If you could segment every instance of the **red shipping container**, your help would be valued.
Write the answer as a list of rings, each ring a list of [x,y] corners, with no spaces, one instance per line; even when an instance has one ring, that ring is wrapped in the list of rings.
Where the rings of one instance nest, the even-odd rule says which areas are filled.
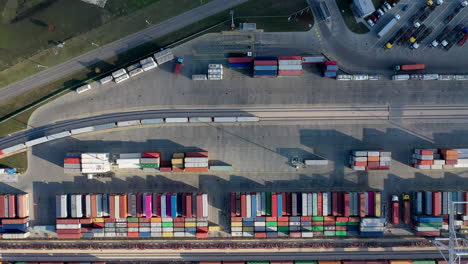
[[[327,65],[338,65],[338,62],[336,61],[325,61],[324,64]]]
[[[312,224],[312,226],[323,226],[324,224],[324,222],[322,221],[313,221]]]
[[[298,76],[302,75],[303,71],[301,70],[278,70],[278,75],[281,76]]]
[[[359,212],[360,210],[359,216],[361,217],[365,217],[366,215],[365,209],[366,205],[365,193],[364,195],[364,193],[360,193],[359,196],[360,204],[360,208]]]
[[[351,222],[360,222],[360,217],[356,217],[358,216],[354,217],[348,217],[348,221]]]
[[[16,216],[16,199],[15,195],[7,195],[8,199],[9,213],[9,218],[15,218]]]
[[[197,207],[197,216],[200,217],[203,215],[203,201],[202,196],[201,194],[197,194],[196,198],[197,204],[196,209]]]
[[[151,222],[151,218],[141,217],[142,218],[138,218],[139,223],[150,223]]]
[[[301,218],[301,221],[312,221],[312,217],[310,216],[301,216],[300,220]]]
[[[286,197],[287,201],[285,202],[287,202],[286,207],[286,211],[287,215],[291,215],[292,212],[291,193],[286,193]]]
[[[93,224],[93,227],[101,228],[104,228],[105,227],[105,223],[103,222],[93,222],[92,226]]]
[[[127,206],[127,194],[123,194],[119,196],[119,217],[122,218],[126,218],[127,216],[128,207]]]
[[[19,218],[15,219],[2,219],[1,222],[3,224],[23,224],[27,223],[28,219],[29,218]]]
[[[465,204],[464,207],[464,215],[468,215],[468,204]],[[468,202],[468,192],[464,192],[464,201]]]
[[[283,222],[278,222],[278,226],[289,226],[289,222],[285,221]]]
[[[302,236],[301,232],[290,232],[290,237],[295,238],[301,238]]]
[[[58,234],[81,234],[81,230],[79,229],[57,229],[56,232]]]
[[[231,217],[231,222],[242,222],[242,217]]]
[[[300,56],[280,56],[276,59],[281,60],[300,60],[302,63],[302,57]]]
[[[445,160],[445,164],[448,165],[456,165],[458,162],[458,160]]]
[[[186,198],[188,194],[184,194],[186,193],[182,194],[182,215],[183,217],[187,217],[187,200]]]
[[[254,237],[257,238],[266,238],[266,232],[255,232]]]
[[[269,222],[273,222],[278,221],[278,218],[276,217],[266,217],[265,220]]]
[[[436,216],[440,216],[441,214],[441,193],[439,192],[434,192],[432,193],[433,197],[433,205],[432,203],[433,209],[433,215]]]
[[[170,167],[160,167],[160,172],[172,172],[172,168]]]
[[[74,164],[81,163],[81,159],[79,158],[65,158],[64,161],[64,163],[72,163]]]
[[[208,227],[197,227],[196,229],[198,234],[199,231],[200,232],[208,232]]]
[[[393,201],[395,202],[392,202],[392,222],[394,225],[398,225],[399,223],[400,216],[399,215],[399,203],[397,201]]]
[[[432,160],[417,160],[417,163],[421,165],[433,165],[434,163],[434,161]]]
[[[116,222],[115,219],[116,218],[104,218],[104,222],[107,223],[111,223]]]
[[[420,155],[432,155],[435,153],[431,150],[420,150]]]
[[[143,215],[143,210],[142,205],[143,199],[142,201],[143,197],[142,194],[138,193],[137,195],[136,193],[136,217],[142,217]]]
[[[83,218],[78,220],[81,222],[79,223],[84,224],[92,224],[92,218]]]
[[[429,237],[436,236],[440,236],[440,231],[417,231],[416,234],[418,236],[431,236]]]
[[[335,221],[335,216],[324,216],[324,221]]]
[[[278,62],[275,60],[255,60],[254,63],[254,65],[278,65]]]
[[[337,208],[338,216],[342,216],[343,215],[344,207],[343,208],[344,204],[343,192],[338,192],[337,195],[337,203],[338,207]]]
[[[173,222],[176,223],[184,223],[185,221],[185,219],[180,217],[176,217],[178,218],[173,218]]]
[[[209,154],[209,152],[186,152],[185,155],[185,157],[203,157],[208,158]]]
[[[367,162],[366,161],[362,161],[358,162],[360,161],[355,161],[354,164],[354,166],[362,166],[363,167],[367,166]]]
[[[386,260],[375,260],[373,261],[367,261],[364,263],[369,264],[386,264],[389,262]]]
[[[342,264],[366,264],[366,261],[352,260],[348,261],[342,261]]]
[[[92,194],[90,195],[91,197],[91,217],[95,218],[96,216],[97,218],[97,199],[96,194]]]
[[[324,222],[324,226],[335,226],[336,222],[332,221],[324,221],[323,224]]]
[[[282,215],[287,215],[287,202],[286,193],[284,192],[281,193],[282,197]]]
[[[110,217],[115,217],[115,202],[116,196],[114,195],[109,195],[109,211]]]
[[[376,169],[381,170],[388,170],[391,168],[388,166],[380,166]]]
[[[241,63],[250,62],[252,61],[252,57],[230,57],[229,59],[228,57],[228,62],[231,63]]]
[[[92,228],[88,227],[82,227],[81,230],[81,232],[92,232]]]
[[[181,173],[185,171],[184,168],[174,167],[172,167],[172,172],[174,172]]]
[[[338,214],[338,196],[337,192],[333,192],[332,195],[332,214],[333,216],[337,216]]]
[[[162,194],[161,193],[157,193],[159,194],[156,194],[156,213],[155,215],[160,217],[162,215],[161,212],[161,198]]]
[[[2,150],[0,150],[0,156],[4,154]]]
[[[289,217],[285,216],[281,217],[279,217],[277,218],[278,222],[288,222],[289,221]]]
[[[137,232],[128,232],[127,235],[127,237],[138,238],[139,237],[139,233]]]
[[[196,236],[196,238],[208,238],[208,233],[198,233],[197,231]]]
[[[278,215],[278,211],[277,194],[273,194],[272,192],[271,197],[271,207],[272,217],[277,217]]]
[[[344,216],[349,217],[350,215],[350,194],[348,193],[344,193]],[[344,221],[340,221],[338,219],[337,221],[341,222],[345,222],[348,220]]]
[[[79,219],[56,219],[56,223],[59,224],[79,224]]]
[[[346,231],[347,229],[347,227],[345,226],[335,226],[335,230],[340,231]]]
[[[131,222],[127,223],[128,228],[134,227],[133,228],[139,227],[139,223],[138,223]]]
[[[185,227],[185,223],[184,222],[180,223],[182,222],[177,222],[173,224],[173,227],[180,228],[181,227]]]
[[[81,233],[79,234],[57,234],[57,238],[60,239],[81,239],[82,236]]]
[[[336,222],[348,222],[349,220],[349,218],[347,217],[337,217],[336,220]]]
[[[241,196],[241,217],[243,218],[247,217],[246,210],[246,197],[245,193],[242,193]]]
[[[230,202],[231,216],[236,216],[236,194],[232,192],[230,194]]]
[[[322,193],[318,193],[317,198],[318,202],[317,200],[318,216],[322,216],[323,214],[323,200]]]
[[[5,206],[4,208],[4,203],[5,195],[0,195],[0,218],[4,218],[5,215],[4,214]]]
[[[368,163],[367,161],[367,166],[370,168],[375,168],[379,167],[380,163],[377,161],[369,161]]]
[[[192,201],[192,194],[187,194],[186,199],[186,205],[187,217],[189,218],[193,217],[193,213],[192,208],[193,208]]]
[[[187,167],[183,170],[186,172],[209,172],[209,168],[207,167]]]
[[[156,152],[143,152],[141,157],[144,158],[160,158],[161,154],[160,156],[160,153]]]

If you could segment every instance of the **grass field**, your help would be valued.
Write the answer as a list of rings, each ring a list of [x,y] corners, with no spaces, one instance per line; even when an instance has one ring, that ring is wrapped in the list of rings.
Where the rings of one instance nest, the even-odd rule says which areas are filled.
[[[369,32],[369,30],[366,25],[365,25],[361,22],[357,23],[355,19],[352,11],[350,6],[352,2],[353,1],[347,0],[336,0],[338,6],[341,12],[341,14],[348,28],[352,31],[357,34],[364,34]]]
[[[17,168],[19,173],[24,173],[27,169],[27,155],[26,151],[21,153],[17,154],[6,158],[0,159],[0,168]]]

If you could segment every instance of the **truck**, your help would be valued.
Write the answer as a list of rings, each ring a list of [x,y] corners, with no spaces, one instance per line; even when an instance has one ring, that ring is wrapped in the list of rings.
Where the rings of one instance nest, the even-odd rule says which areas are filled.
[[[438,36],[432,41],[431,45],[432,47],[436,47],[439,46],[440,42],[444,39],[451,30],[453,28],[450,26],[446,26]]]
[[[404,224],[408,225],[411,224],[411,213],[410,200],[410,196],[407,194],[403,194],[403,220]]]
[[[174,74],[176,75],[180,74],[181,71],[183,67],[183,58],[177,58],[176,60],[176,64],[174,68]]]
[[[407,29],[407,27],[403,27],[399,29],[387,43],[386,42],[385,48],[389,49],[392,48],[394,43],[398,41],[398,39],[402,37],[402,36],[405,32]]]
[[[457,43],[461,46],[463,46],[468,39],[468,27],[465,27],[463,31],[464,33],[464,37]]]
[[[464,26],[461,24],[459,24],[451,31],[446,36],[441,42],[441,46],[447,49],[448,46],[449,48],[450,43],[452,43],[457,34]]]
[[[414,43],[415,42],[417,37],[426,29],[426,27],[424,24],[422,25],[416,29],[416,30],[409,39],[408,41],[411,43]]]
[[[401,45],[410,38],[413,33],[415,29],[413,28],[409,28],[405,33],[400,39],[398,42],[398,45]]]
[[[445,46],[445,49],[448,50],[454,45],[459,42],[464,38],[465,33],[463,31],[463,27],[456,31],[455,33],[447,46]]]
[[[388,22],[378,33],[378,37],[382,37],[389,32],[401,17],[399,14],[396,14],[393,19]]]
[[[397,195],[392,195],[392,202],[391,206],[392,210],[392,223],[393,225],[397,225],[399,224],[400,216],[399,200]]]
[[[421,42],[425,39],[432,33],[433,29],[432,26],[431,28],[427,28],[420,36],[416,38],[416,40],[411,47],[411,48],[416,49],[419,47]]]
[[[420,70],[424,70],[425,68],[425,64],[410,64],[406,65],[395,65],[394,69],[396,70],[394,71],[409,71]]]

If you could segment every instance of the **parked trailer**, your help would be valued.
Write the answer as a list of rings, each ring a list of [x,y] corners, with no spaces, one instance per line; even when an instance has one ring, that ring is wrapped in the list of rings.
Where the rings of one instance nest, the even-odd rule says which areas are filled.
[[[188,123],[188,117],[180,117],[176,118],[165,118],[165,122],[168,123]]]
[[[410,75],[406,74],[403,74],[399,75],[394,75],[392,76],[392,80],[402,81],[404,80],[408,80],[410,79]]]
[[[81,128],[73,129],[70,131],[72,135],[74,135],[90,132],[94,131],[94,127],[90,126],[91,127],[87,127]]]
[[[425,68],[425,64],[409,64],[407,65],[397,65],[394,67],[396,71],[407,71],[420,70],[424,70]]]
[[[109,82],[113,81],[113,77],[114,76],[110,75],[105,77],[101,79],[100,78],[100,83],[103,84],[109,83]]]
[[[25,142],[25,144],[27,147],[31,147],[36,145],[44,143],[50,141],[46,138],[48,137],[41,137],[39,138]]]
[[[247,117],[237,117],[236,120],[238,122],[256,122],[260,121],[259,117],[254,116],[251,116]]]
[[[80,94],[87,91],[92,89],[91,85],[90,84],[86,84],[86,85],[81,86],[76,89],[75,91],[79,94]]]
[[[387,34],[397,23],[398,21],[401,17],[400,15],[396,14],[393,19],[386,24],[377,34],[378,37],[380,38]]]
[[[208,123],[213,122],[213,118],[211,117],[190,117],[189,120],[190,123]]]
[[[141,125],[140,120],[131,120],[127,121],[121,121],[117,122],[117,127],[121,127],[132,126]]]
[[[17,151],[22,150],[26,148],[26,145],[24,143],[20,143],[22,144],[18,144],[4,149],[2,151],[3,154],[7,154],[12,153]]]
[[[235,122],[237,121],[236,117],[214,117],[214,122],[223,123],[231,122]]]

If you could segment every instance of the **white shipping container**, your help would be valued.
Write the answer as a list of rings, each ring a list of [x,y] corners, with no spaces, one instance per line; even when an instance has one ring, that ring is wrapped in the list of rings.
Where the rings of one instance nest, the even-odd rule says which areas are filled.
[[[194,123],[207,123],[212,122],[212,118],[210,117],[190,117],[189,120],[189,122]]]
[[[435,165],[430,165],[431,167],[431,169],[443,169],[443,165],[437,165],[433,164]],[[468,168],[468,165],[467,166]]]
[[[74,135],[90,132],[94,131],[94,127],[90,126],[91,127],[87,127],[74,129],[71,130],[71,134]]]
[[[187,168],[203,168],[208,167],[208,163],[198,162],[200,163],[186,163],[183,165]]]
[[[255,221],[254,224],[254,226],[262,227],[267,225],[266,224],[265,222],[259,222]]]
[[[453,75],[439,75],[438,81],[439,80],[445,80],[443,81],[448,80],[455,80],[455,77],[457,76]]]
[[[70,131],[66,131],[62,132],[54,134],[47,136],[47,139],[50,141],[51,140],[63,138],[71,135]]]
[[[137,68],[129,72],[129,74],[132,78],[133,77],[143,72],[143,69],[141,68]]]
[[[375,157],[379,157],[380,155],[381,154],[377,151],[368,151],[367,154],[368,157],[372,157],[371,156]]]
[[[353,79],[353,75],[337,75],[337,80],[346,81],[351,80]]]
[[[92,159],[94,158],[104,160],[109,160],[109,153],[82,153],[81,156],[82,159]]]
[[[208,199],[207,194],[202,194],[203,210],[202,209],[203,214],[202,217],[208,217]]]
[[[424,74],[423,76],[423,80],[438,80],[439,76],[438,74]]]
[[[26,148],[26,145],[22,143],[17,145],[16,145],[6,148],[1,151],[5,154],[7,154],[12,153]]]
[[[101,79],[100,78],[100,83],[103,84],[105,84],[111,82],[113,80],[113,76],[111,75],[105,77]]]
[[[308,212],[307,216],[312,216],[313,214],[313,202],[312,193],[308,193],[307,196],[307,207],[308,205],[307,212]]]
[[[321,166],[328,165],[328,160],[305,160],[305,165],[312,166]]]
[[[231,232],[241,232],[242,231],[242,227],[231,227]]]
[[[120,153],[119,155],[120,159],[140,159],[142,154],[140,153]]]
[[[85,214],[84,212],[85,217],[91,217],[91,196],[90,194],[86,194],[85,197],[85,209],[86,207]]]
[[[140,60],[140,64],[142,65],[147,64],[155,63],[155,62],[153,58],[154,57],[147,57],[147,58]]]
[[[358,171],[365,171],[365,167],[363,166],[353,166],[355,165],[351,166],[351,169]]]
[[[302,202],[302,214],[303,216],[307,216],[309,215],[308,212],[308,204],[307,193],[302,193],[302,198],[301,196]],[[274,206],[278,206],[276,205],[271,205]]]
[[[210,69],[222,69],[223,67],[223,65],[221,64],[209,64],[208,67]]]
[[[353,75],[353,80],[358,81],[368,80],[369,79],[368,76],[369,75],[363,74],[359,75]]]
[[[29,237],[30,236],[30,232],[25,232],[27,233],[6,233],[2,234],[2,238],[5,239],[24,239]]]
[[[278,67],[278,70],[302,70],[302,65],[281,65],[281,63]]]
[[[248,117],[237,117],[237,122],[256,122],[260,121],[260,118],[255,116],[250,116]]]
[[[158,52],[153,55],[153,57],[157,59],[158,58],[165,57],[163,56],[168,56],[172,55],[172,50],[168,48],[169,49],[165,49]]]
[[[188,118],[186,117],[180,117],[176,118],[165,118],[165,122],[168,123],[186,123],[188,122]]]
[[[237,121],[236,117],[214,117],[214,122],[226,123],[229,122],[235,122]]]
[[[261,195],[258,191],[256,194],[256,216],[261,216]]]
[[[327,216],[329,215],[328,206],[328,199],[329,193],[323,193],[322,196],[323,204],[322,206],[323,216]]]
[[[138,61],[137,63],[135,63],[127,67],[126,70],[128,72],[130,72],[141,67],[141,65]]]
[[[411,77],[407,74],[403,74],[399,75],[394,75],[392,76],[392,80],[401,81],[405,80],[409,80],[410,78]]]
[[[56,229],[77,229],[81,228],[81,224],[56,224]]]
[[[196,74],[192,75],[192,80],[207,80],[207,75],[205,74]]]
[[[468,80],[468,75],[456,75],[455,78],[455,80]]]
[[[90,84],[86,84],[88,85],[85,85],[78,87],[75,91],[79,94],[87,91],[92,89],[91,85]]]
[[[281,65],[302,65],[302,60],[278,60],[278,64]]]
[[[130,126],[140,125],[140,120],[130,120],[128,121],[121,121],[117,122],[117,126],[119,127],[123,127]]]
[[[122,75],[114,79],[115,82],[118,83],[122,82],[130,78],[128,74],[123,74],[125,75]]]
[[[150,63],[143,64],[142,67],[143,71],[146,71],[144,72],[151,70],[155,68],[157,68],[157,66],[156,62],[148,62]]]
[[[112,76],[115,78],[117,78],[123,75],[127,74],[126,70],[122,68],[123,69],[120,69],[112,73]]]
[[[157,118],[153,119],[143,119],[141,120],[141,124],[159,124],[164,122],[165,121],[161,118]]]
[[[252,217],[251,210],[251,194],[246,194],[246,212],[247,218],[248,218]]]
[[[32,146],[47,142],[50,141],[46,138],[48,137],[41,137],[39,138],[25,142],[25,145],[28,147],[32,147]]]
[[[201,163],[206,163],[208,162],[208,158],[204,157],[188,157],[184,158],[184,160],[186,163],[188,162],[192,163],[190,162]]]

